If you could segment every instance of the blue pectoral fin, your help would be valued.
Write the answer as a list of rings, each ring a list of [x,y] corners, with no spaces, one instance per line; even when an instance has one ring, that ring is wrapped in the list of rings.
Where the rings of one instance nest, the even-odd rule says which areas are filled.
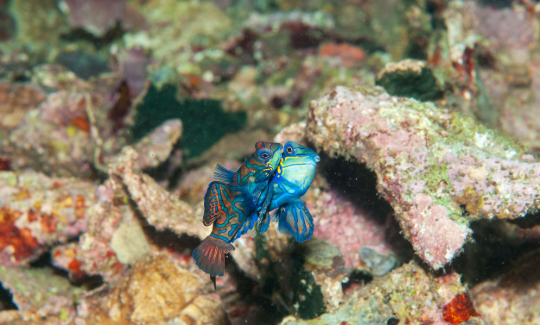
[[[215,169],[214,172],[214,178],[220,181],[224,182],[228,184],[228,183],[232,182],[233,178],[235,174],[238,170],[238,168],[233,169],[229,170],[219,164],[217,164]]]
[[[299,199],[296,201],[286,205],[281,206],[278,211],[279,221],[279,231],[285,234],[293,236],[297,242],[304,242],[312,237],[314,228],[313,219],[309,211]]]
[[[261,220],[267,215],[267,211],[272,199],[273,194],[273,190],[272,186],[268,186],[267,189],[265,198],[262,204],[258,213],[258,217],[260,221]]]
[[[278,220],[278,216],[279,209],[277,209],[271,212],[268,212],[264,215],[259,224],[259,232],[261,233],[265,233],[268,229],[271,221],[275,221],[274,222]]]

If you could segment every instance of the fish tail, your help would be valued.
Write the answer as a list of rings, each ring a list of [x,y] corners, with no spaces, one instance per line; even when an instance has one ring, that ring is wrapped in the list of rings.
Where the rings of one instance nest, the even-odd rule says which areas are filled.
[[[196,247],[192,254],[197,266],[205,272],[214,277],[217,276],[223,276],[225,267],[225,254],[235,249],[234,246],[221,239],[213,237],[211,235],[202,241],[200,245]]]
[[[309,211],[301,201],[297,200],[298,201],[280,207],[278,212],[279,216],[279,221],[278,230],[283,233],[294,237],[297,242],[304,242],[312,237],[314,228],[313,219]]]

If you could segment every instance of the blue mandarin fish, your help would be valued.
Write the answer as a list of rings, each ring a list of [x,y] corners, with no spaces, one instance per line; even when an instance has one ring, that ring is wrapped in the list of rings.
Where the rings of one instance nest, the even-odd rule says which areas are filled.
[[[198,245],[192,253],[198,267],[209,274],[215,285],[215,276],[223,276],[225,265],[225,254],[235,249],[232,242],[253,227],[259,215],[265,213],[271,198],[267,197],[269,180],[276,169],[282,157],[282,144],[259,141],[255,145],[256,150],[250,157],[246,159],[239,169],[230,171],[218,165],[215,172],[215,176],[219,181],[210,183],[204,199],[204,208],[203,225],[208,226],[213,225],[212,233]]]
[[[271,219],[279,222],[278,228],[280,232],[294,237],[296,241],[301,242],[305,241],[311,238],[314,230],[313,219],[309,211],[300,199],[306,192],[310,186],[314,178],[316,164],[320,161],[320,157],[313,150],[295,142],[287,142],[284,147],[283,155],[275,173],[269,183],[269,196],[271,196],[271,201],[265,213],[264,217],[260,221],[259,230],[262,234],[267,231]],[[271,217],[267,212],[277,209]]]

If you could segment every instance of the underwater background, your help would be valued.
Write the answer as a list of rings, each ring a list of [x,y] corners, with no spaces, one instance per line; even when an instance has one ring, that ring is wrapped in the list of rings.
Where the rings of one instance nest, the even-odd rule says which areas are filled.
[[[262,324],[394,325],[413,324],[540,324],[540,77],[540,4],[531,0],[0,0],[0,324]],[[313,238],[301,243],[280,232],[275,222],[262,234],[255,228],[234,242],[236,249],[227,255],[225,274],[213,284],[192,258],[193,251],[212,230],[203,225],[204,197],[217,163],[229,169],[238,168],[260,140],[282,143],[293,141],[315,150],[320,157],[313,183],[302,200],[313,217]]]

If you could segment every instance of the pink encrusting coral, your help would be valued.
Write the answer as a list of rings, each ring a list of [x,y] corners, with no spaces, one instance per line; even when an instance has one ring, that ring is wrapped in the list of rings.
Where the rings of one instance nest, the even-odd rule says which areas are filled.
[[[367,246],[382,254],[387,254],[393,251],[387,242],[385,236],[385,227],[376,223],[370,213],[355,205],[336,191],[331,189],[315,189],[314,191],[307,194],[306,206],[310,211],[314,219],[314,236],[320,238],[326,239],[330,244],[338,247],[343,255],[345,262],[345,266],[349,268],[357,268],[362,264],[360,256],[360,248]]]
[[[343,156],[364,163],[378,175],[377,191],[392,204],[405,235],[421,258],[434,268],[438,269],[450,261],[461,249],[470,234],[468,223],[479,218],[513,218],[525,216],[530,208],[537,209],[537,185],[540,180],[540,165],[532,162],[532,156],[524,154],[522,147],[490,130],[477,124],[455,112],[439,109],[430,103],[420,103],[413,99],[392,97],[378,89],[354,89],[338,87],[335,91],[318,101],[311,101],[307,127],[307,137],[316,147],[332,156]]]

